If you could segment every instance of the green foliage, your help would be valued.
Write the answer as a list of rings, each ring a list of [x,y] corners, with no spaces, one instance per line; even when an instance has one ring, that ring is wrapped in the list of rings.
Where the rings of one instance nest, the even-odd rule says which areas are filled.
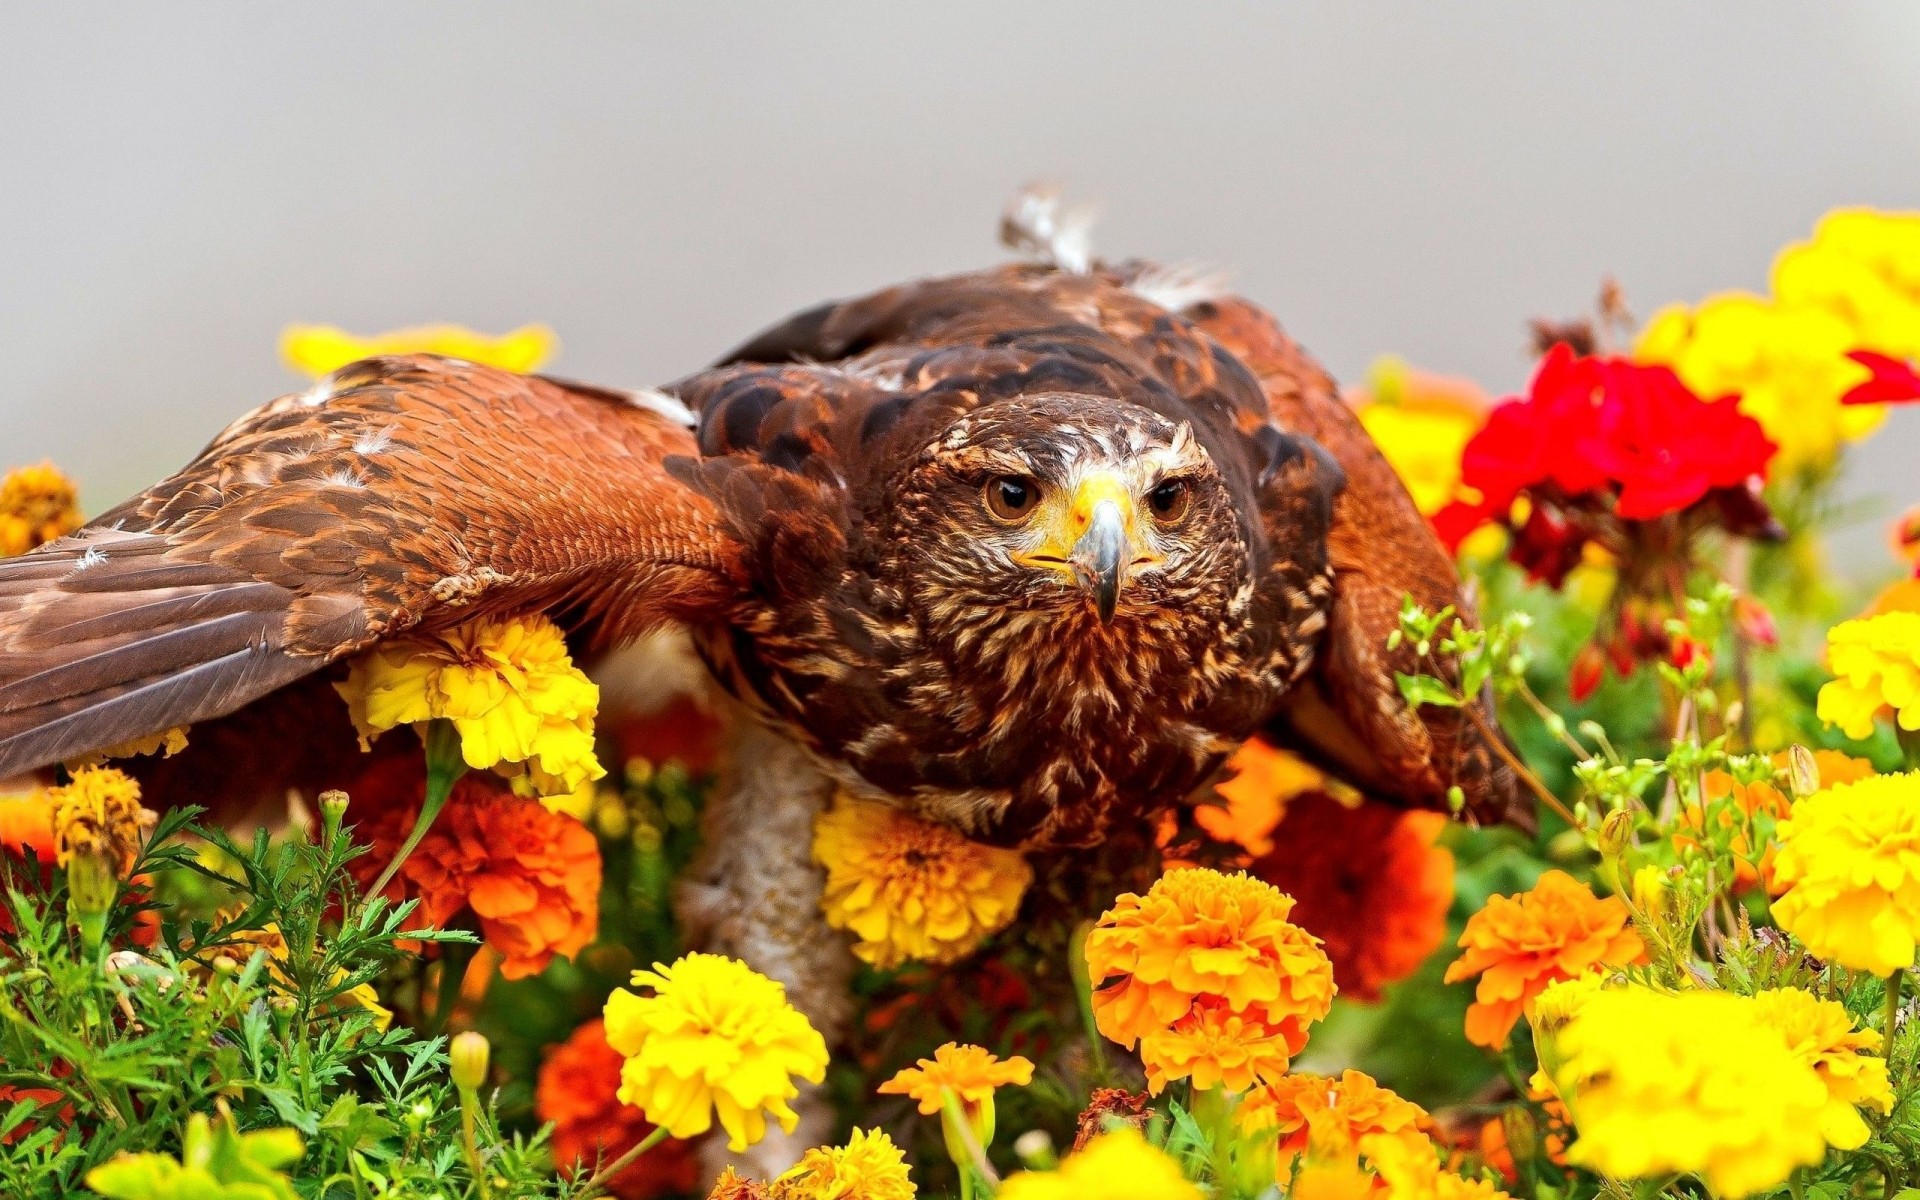
[[[555,1181],[540,1138],[504,1135],[490,1109],[476,1099],[468,1108],[486,1180],[478,1181],[461,1150],[462,1101],[447,1079],[444,1041],[387,1025],[366,984],[417,967],[422,947],[471,943],[465,932],[402,929],[413,907],[358,897],[346,868],[359,852],[331,819],[317,843],[296,836],[238,844],[219,831],[194,829],[188,809],[164,816],[135,872],[143,890],[125,887],[103,945],[91,952],[66,919],[63,880],[13,880],[8,902],[14,930],[0,964],[0,1079],[13,1098],[0,1113],[0,1193],[12,1200],[64,1200],[87,1184],[103,1195],[136,1200],[454,1198],[485,1191],[499,1197],[561,1196],[572,1189]],[[156,931],[147,894],[169,900]]]

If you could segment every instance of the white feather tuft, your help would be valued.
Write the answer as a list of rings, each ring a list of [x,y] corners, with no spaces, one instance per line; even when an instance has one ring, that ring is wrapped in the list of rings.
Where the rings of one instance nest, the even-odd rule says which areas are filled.
[[[387,426],[377,430],[370,429],[361,432],[350,448],[356,453],[365,456],[369,456],[381,453],[388,449],[395,434],[395,426]]]
[[[626,393],[628,401],[636,407],[650,410],[674,423],[690,429],[697,426],[697,415],[674,395],[658,389],[644,388]]]
[[[1225,271],[1193,264],[1149,265],[1128,283],[1129,289],[1144,299],[1177,315],[1201,303],[1222,298],[1230,293],[1229,278]]]
[[[1003,213],[1000,229],[1001,241],[1010,249],[1039,259],[1069,273],[1084,274],[1092,268],[1091,231],[1098,215],[1097,207],[1088,204],[1063,209],[1058,187],[1048,184],[1034,184],[1022,189],[1013,199]]]

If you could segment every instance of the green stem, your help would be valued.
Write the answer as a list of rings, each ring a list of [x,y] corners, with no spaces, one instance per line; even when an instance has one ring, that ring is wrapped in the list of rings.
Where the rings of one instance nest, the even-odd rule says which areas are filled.
[[[369,890],[367,896],[380,896],[400,868],[418,845],[449,798],[454,785],[468,769],[461,752],[459,735],[452,722],[444,719],[434,719],[429,724],[423,740],[427,767],[426,789],[422,807],[412,830],[391,861]]]
[[[1884,1044],[1881,1052],[1888,1060],[1892,1059],[1898,1012],[1905,973],[1904,969],[1896,969],[1887,980],[1883,1025]]]
[[[436,1033],[445,1032],[459,1000],[464,977],[477,949],[471,943],[450,943],[443,946],[439,963],[440,971],[434,1010],[430,1019],[429,1031]]]
[[[1107,1086],[1110,1082],[1110,1072],[1104,1048],[1104,1039],[1098,1028],[1092,1002],[1093,985],[1086,957],[1086,940],[1093,927],[1093,922],[1087,920],[1075,928],[1070,937],[1068,952],[1068,963],[1080,1015],[1088,1042],[1093,1069],[1095,1086]]]
[[[636,1160],[666,1139],[668,1135],[666,1127],[656,1127],[647,1137],[610,1163],[599,1169],[587,1182],[578,1194],[578,1200],[588,1200],[604,1189],[608,1182]]]
[[[462,1145],[470,1174],[470,1186],[473,1196],[485,1196],[487,1191],[485,1184],[485,1166],[478,1147],[476,1109],[480,1101],[476,1089],[460,1088],[459,1093],[461,1111]]]

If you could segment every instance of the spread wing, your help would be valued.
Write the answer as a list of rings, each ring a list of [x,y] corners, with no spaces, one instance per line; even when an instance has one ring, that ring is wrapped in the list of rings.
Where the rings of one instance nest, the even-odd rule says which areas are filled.
[[[1094,328],[1123,342],[1163,383],[1218,427],[1242,434],[1254,466],[1294,444],[1282,434],[1303,436],[1327,451],[1346,473],[1346,487],[1335,502],[1328,549],[1334,571],[1334,596],[1315,666],[1273,721],[1271,734],[1376,795],[1418,807],[1446,809],[1449,787],[1460,785],[1471,813],[1480,820],[1531,820],[1527,799],[1492,742],[1501,736],[1488,705],[1475,708],[1480,725],[1458,710],[1410,710],[1397,691],[1395,672],[1417,670],[1406,649],[1390,653],[1385,645],[1406,594],[1433,611],[1450,603],[1473,619],[1454,567],[1395,474],[1324,371],[1291,341],[1267,313],[1240,299],[1201,299],[1186,280],[1141,262],[1076,274],[1027,265],[919,283],[809,310],[765,332],[729,356],[730,363],[852,359],[871,365],[885,361],[889,344],[973,339],[988,347],[1015,331]],[[1261,509],[1277,554],[1287,545],[1289,517],[1261,496]]]
[[[1291,745],[1376,795],[1423,807],[1446,808],[1448,788],[1460,786],[1470,814],[1480,821],[1532,824],[1531,799],[1501,757],[1504,740],[1489,702],[1478,702],[1471,712],[1433,707],[1411,710],[1399,695],[1394,674],[1421,670],[1409,646],[1390,652],[1386,644],[1406,595],[1431,612],[1451,604],[1471,622],[1475,615],[1453,564],[1403,485],[1324,370],[1292,341],[1269,314],[1243,299],[1228,297],[1199,302],[1182,313],[1258,376],[1276,422],[1312,438],[1331,453],[1347,473],[1347,486],[1335,504],[1328,549],[1335,580],[1328,632],[1313,672],[1290,696],[1270,731],[1276,740]]]
[[[740,588],[737,554],[709,502],[667,474],[664,459],[698,452],[669,397],[625,395],[426,355],[367,360],[342,369],[309,391],[276,400],[230,426],[192,464],[71,536],[0,564],[0,778],[179,725],[217,718],[386,636],[498,609],[541,609],[601,640],[620,639],[661,622],[719,620]]]

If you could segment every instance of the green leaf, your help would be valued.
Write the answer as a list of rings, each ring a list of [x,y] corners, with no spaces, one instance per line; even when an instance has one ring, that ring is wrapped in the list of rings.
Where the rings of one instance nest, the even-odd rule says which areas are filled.
[[[1396,672],[1396,682],[1403,697],[1409,705],[1417,709],[1425,704],[1443,707],[1460,707],[1460,702],[1441,680],[1429,675],[1413,675]]]

